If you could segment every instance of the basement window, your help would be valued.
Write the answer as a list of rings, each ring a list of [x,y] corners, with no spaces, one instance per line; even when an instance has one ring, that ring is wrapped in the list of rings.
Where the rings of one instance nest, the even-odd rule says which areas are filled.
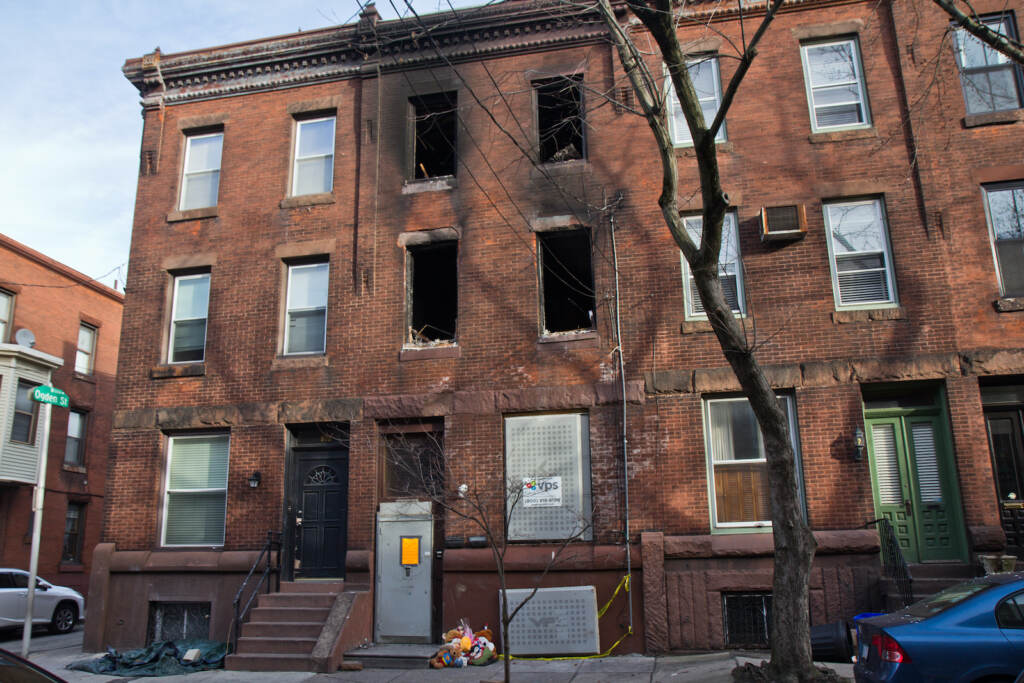
[[[454,342],[458,315],[457,263],[458,242],[454,240],[408,247],[407,270],[407,343],[415,345],[431,345]]]
[[[541,280],[543,333],[548,334],[592,330],[595,325],[595,298],[590,233],[585,227],[571,230],[538,233],[538,256]]]
[[[585,155],[582,74],[532,81],[536,93],[537,113],[537,122],[539,134],[539,162],[549,163],[583,159]]]
[[[768,591],[759,593],[722,593],[726,647],[768,647],[772,610],[772,595]]]
[[[147,644],[163,640],[200,639],[208,639],[211,602],[150,602],[147,635]]]
[[[414,167],[413,178],[424,179],[456,175],[457,96],[456,92],[444,92],[410,98],[410,104],[413,110],[415,143],[413,163]]]

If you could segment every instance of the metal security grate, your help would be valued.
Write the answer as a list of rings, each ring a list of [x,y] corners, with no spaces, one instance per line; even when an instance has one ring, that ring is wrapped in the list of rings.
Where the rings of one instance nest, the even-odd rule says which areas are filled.
[[[525,655],[591,654],[599,652],[599,636],[597,616],[596,590],[594,586],[567,587],[538,589],[534,595],[515,616],[509,626],[510,648],[513,653]],[[509,589],[507,593],[510,613],[531,594],[532,589]]]
[[[768,646],[771,620],[772,597],[771,593],[723,593],[723,610],[726,645],[730,647]]]
[[[209,626],[211,602],[150,602],[147,644],[165,640],[194,639],[209,639]]]

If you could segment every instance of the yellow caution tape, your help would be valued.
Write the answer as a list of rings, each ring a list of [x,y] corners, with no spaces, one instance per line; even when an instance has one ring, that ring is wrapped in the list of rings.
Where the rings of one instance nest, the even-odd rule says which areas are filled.
[[[507,656],[511,660],[550,661],[579,660],[603,658],[609,656],[621,643],[625,638],[633,634],[633,630],[632,625],[629,625],[623,635],[604,652],[600,654],[579,656],[545,657],[520,657],[512,655],[499,654],[497,658],[504,658]],[[598,618],[602,618],[623,587],[628,594],[630,590],[631,574],[625,574],[619,583],[612,595],[602,608],[598,612]]]

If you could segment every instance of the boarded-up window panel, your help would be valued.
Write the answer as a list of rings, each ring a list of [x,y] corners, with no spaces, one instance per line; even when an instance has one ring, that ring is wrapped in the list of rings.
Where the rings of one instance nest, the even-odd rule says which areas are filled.
[[[770,520],[767,480],[766,462],[732,464],[728,465],[720,464],[715,465],[716,514],[718,523],[754,522]]]

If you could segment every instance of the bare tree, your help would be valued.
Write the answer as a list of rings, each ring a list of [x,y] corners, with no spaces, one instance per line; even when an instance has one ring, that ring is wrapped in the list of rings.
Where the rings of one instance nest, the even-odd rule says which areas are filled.
[[[769,494],[775,549],[774,561],[771,660],[765,673],[772,681],[805,681],[819,678],[811,658],[808,598],[810,571],[816,543],[804,517],[797,486],[795,458],[786,414],[756,356],[756,349],[728,302],[719,278],[724,219],[729,203],[720,177],[715,140],[738,89],[757,54],[757,48],[784,0],[767,0],[756,31],[740,46],[736,71],[725,89],[714,120],[706,121],[689,72],[689,58],[678,39],[677,24],[687,4],[663,0],[627,0],[625,5],[653,38],[690,131],[699,174],[702,203],[702,229],[698,244],[686,229],[678,201],[680,193],[678,171],[666,114],[666,88],[650,69],[632,34],[630,23],[611,6],[610,0],[597,1],[622,65],[654,137],[661,162],[663,174],[659,204],[664,221],[687,262],[706,314],[721,348],[751,406],[763,436],[767,461]],[[741,14],[749,3],[736,0]]]
[[[574,541],[585,539],[592,527],[585,510],[565,510],[571,518],[570,528],[562,537],[552,542],[550,557],[541,571],[534,576],[531,591],[514,607],[510,608],[507,594],[508,582],[506,559],[510,546],[510,533],[517,516],[522,514],[527,482],[510,474],[503,479],[502,496],[495,496],[494,485],[476,479],[460,480],[461,473],[451,460],[439,432],[395,432],[387,434],[383,442],[383,463],[388,472],[384,475],[387,496],[431,501],[436,513],[464,521],[483,536],[492,555],[499,584],[500,596],[501,650],[503,654],[504,680],[511,681],[511,646],[509,628],[513,620],[535,595],[545,576],[571,555],[567,553]],[[536,472],[541,479],[555,473]]]

